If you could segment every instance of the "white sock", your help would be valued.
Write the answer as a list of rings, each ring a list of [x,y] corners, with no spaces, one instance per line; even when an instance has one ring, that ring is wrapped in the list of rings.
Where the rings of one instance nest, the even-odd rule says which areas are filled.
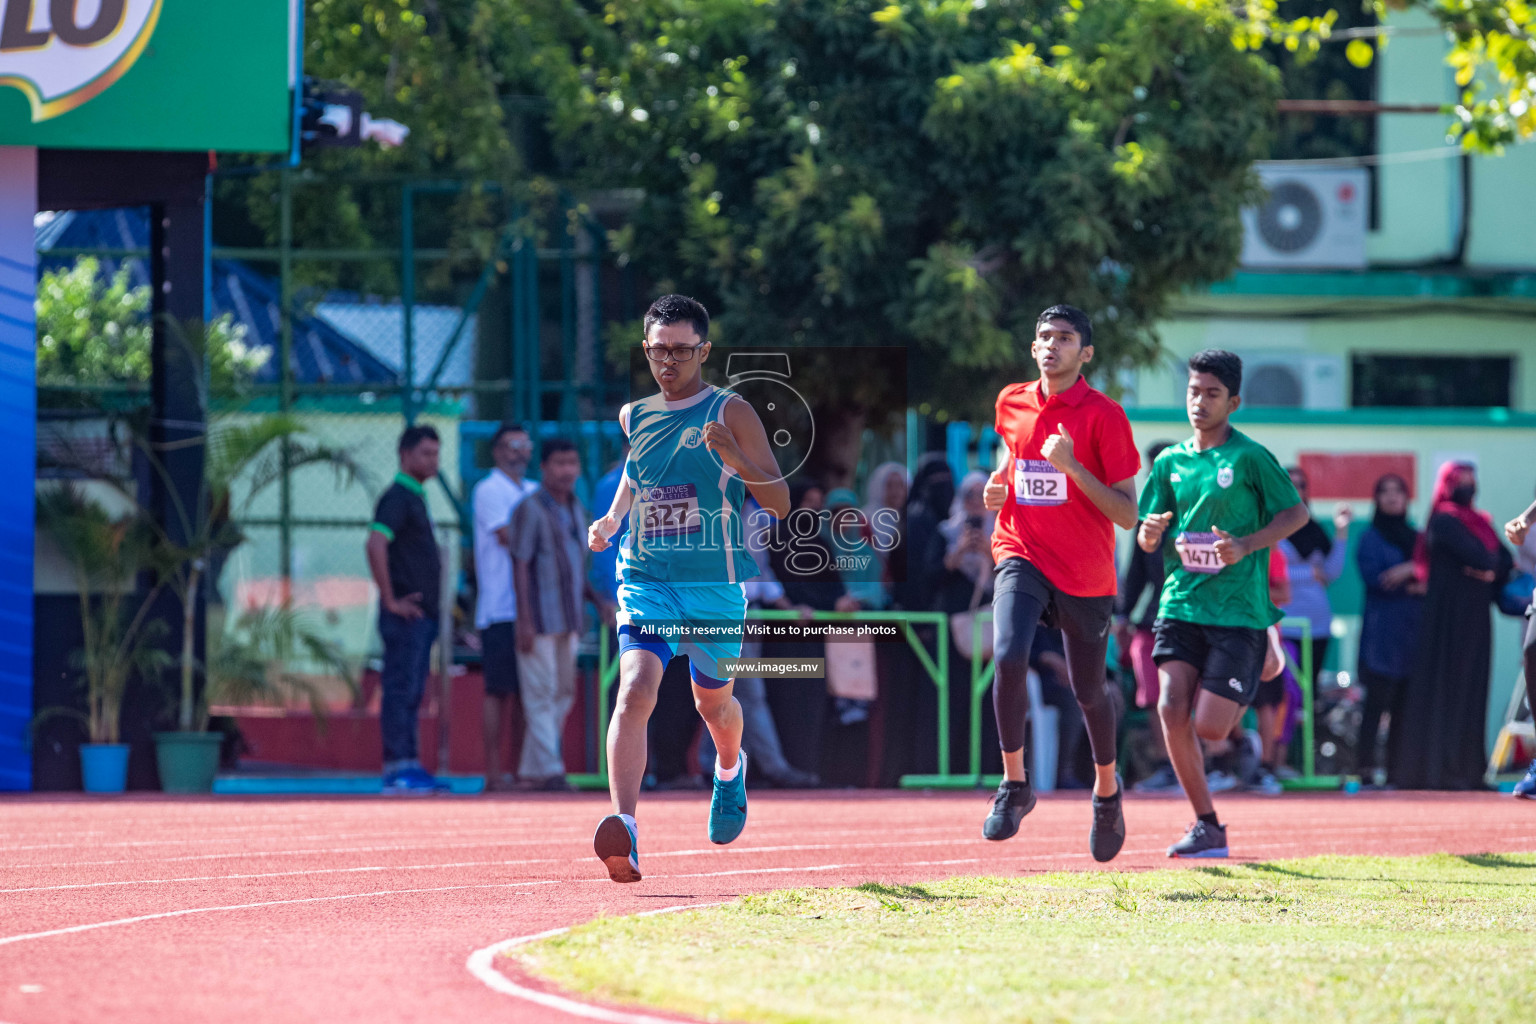
[[[638,830],[637,822],[632,815],[624,814],[620,814],[621,820],[623,820],[629,828],[637,834]]]
[[[740,770],[740,756],[732,767],[728,769],[722,767],[717,754],[715,765],[715,774],[718,779],[725,782],[733,781],[737,776]]]

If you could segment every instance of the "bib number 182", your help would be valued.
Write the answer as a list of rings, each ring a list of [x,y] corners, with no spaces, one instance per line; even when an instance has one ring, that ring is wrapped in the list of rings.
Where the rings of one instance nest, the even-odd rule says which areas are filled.
[[[1067,481],[1066,474],[1057,469],[1049,461],[1038,460],[1015,459],[1014,488],[1017,503],[1025,505],[1047,506],[1064,504],[1067,499]]]

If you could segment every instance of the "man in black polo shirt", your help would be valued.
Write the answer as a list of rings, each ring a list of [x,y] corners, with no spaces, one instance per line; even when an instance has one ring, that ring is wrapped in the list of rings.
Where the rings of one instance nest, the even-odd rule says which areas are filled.
[[[367,561],[380,594],[379,628],[384,647],[380,725],[383,744],[383,791],[388,792],[429,792],[445,788],[423,769],[418,758],[418,714],[438,627],[440,583],[440,560],[432,521],[426,504],[424,485],[438,473],[440,440],[431,426],[411,426],[402,433],[398,448],[400,471],[378,502],[366,545]]]

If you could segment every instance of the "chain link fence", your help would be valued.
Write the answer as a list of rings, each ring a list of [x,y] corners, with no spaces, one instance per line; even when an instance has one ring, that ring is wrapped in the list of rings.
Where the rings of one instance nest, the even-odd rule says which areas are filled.
[[[490,467],[488,439],[502,419],[582,439],[582,497],[619,454],[617,430],[598,430],[627,396],[627,379],[607,369],[601,344],[604,324],[639,319],[634,274],[607,257],[602,216],[564,196],[545,197],[535,207],[488,183],[397,178],[331,178],[287,170],[253,172],[236,168],[212,181],[210,319],[226,322],[244,374],[237,389],[219,389],[210,403],[210,421],[247,421],[268,414],[289,414],[303,425],[302,443],[345,453],[348,473],[323,464],[284,469],[253,495],[249,478],[237,484],[232,502],[244,539],[224,560],[210,601],[236,611],[291,599],[321,634],[358,661],[377,653],[376,598],[363,550],[375,502],[397,471],[396,441],[407,423],[431,424],[442,438],[441,476],[427,497],[443,543],[465,555],[453,568],[461,573],[471,560],[467,505],[472,487]],[[42,478],[97,473],[127,480],[135,474],[130,438],[148,417],[149,390],[131,362],[67,376],[45,370],[39,386],[39,470]],[[42,273],[64,276],[92,260],[102,315],[147,338],[148,209],[44,214],[37,240]],[[95,452],[95,468],[80,465],[81,452]]]

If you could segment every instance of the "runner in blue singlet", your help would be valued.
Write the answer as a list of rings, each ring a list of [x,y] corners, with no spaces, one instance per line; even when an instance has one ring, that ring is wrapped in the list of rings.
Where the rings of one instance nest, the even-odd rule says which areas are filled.
[[[619,416],[632,448],[611,509],[588,530],[591,550],[604,551],[627,512],[631,526],[619,542],[619,606],[620,690],[607,738],[610,791],[615,812],[599,822],[594,849],[616,882],[640,881],[635,812],[646,762],[646,730],[665,666],[675,652],[689,657],[695,703],[718,748],[708,831],[712,843],[729,843],[740,834],[746,822],[745,755],[739,750],[743,717],[720,659],[739,657],[746,602],[743,583],[759,571],[745,544],[741,508],[748,492],[775,518],[788,514],[789,496],[759,416],[747,401],[704,382],[701,371],[710,351],[708,311],[692,298],[672,294],[658,299],[646,313],[644,347],[660,392],[625,406]]]

